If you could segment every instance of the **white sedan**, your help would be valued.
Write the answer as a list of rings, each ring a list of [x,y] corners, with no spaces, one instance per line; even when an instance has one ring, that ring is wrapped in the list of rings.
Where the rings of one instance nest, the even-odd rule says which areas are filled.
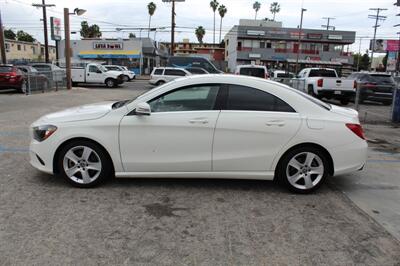
[[[62,176],[73,185],[80,187],[91,187],[110,177],[120,177],[217,178],[278,180],[294,192],[305,193],[313,191],[319,187],[328,176],[350,173],[362,169],[366,161],[367,145],[356,111],[324,103],[308,95],[276,82],[251,77],[227,75],[199,75],[179,79],[153,89],[133,100],[101,103],[82,106],[47,115],[34,122],[31,127],[32,139],[30,147],[31,164],[41,171]]]

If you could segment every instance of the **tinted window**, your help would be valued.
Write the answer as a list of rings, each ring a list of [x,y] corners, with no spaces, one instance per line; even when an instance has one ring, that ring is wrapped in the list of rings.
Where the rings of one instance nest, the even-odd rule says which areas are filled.
[[[13,71],[13,67],[7,66],[0,66],[0,73],[6,73],[11,72]]]
[[[262,68],[255,68],[251,67],[247,68],[246,67],[242,67],[241,69],[240,67],[240,75],[252,76],[256,77],[265,78],[265,70]]]
[[[155,69],[154,74],[155,75],[162,75],[163,73],[163,69]]]
[[[210,73],[220,73],[220,71],[216,69],[216,67],[208,60],[204,58],[194,57],[170,57],[168,60],[168,66],[173,67],[183,67],[181,68],[196,67],[202,68],[204,69]]]
[[[381,75],[375,74],[370,76],[371,77],[371,81],[380,84],[393,84],[394,82],[393,78],[389,75]]]
[[[293,74],[289,73],[277,73],[277,78],[292,78],[293,76]]]
[[[200,68],[187,68],[186,70],[193,74],[206,74],[208,73],[204,70]]]
[[[229,88],[226,110],[238,110],[261,111],[266,111],[289,112],[295,112],[295,110],[286,103],[277,97],[264,91],[254,88],[236,85],[230,85]]]
[[[97,66],[95,66],[91,65],[90,67],[89,65],[89,72],[96,73],[99,69],[98,70]]]
[[[311,69],[309,75],[309,77],[337,77],[336,72],[334,70],[322,69]]]
[[[152,112],[163,112],[186,111],[213,110],[216,100],[219,88],[219,85],[199,85],[197,86],[185,87],[185,88],[173,91],[151,100],[149,102]]]
[[[33,67],[40,71],[51,71],[51,67],[47,65],[32,65]]]
[[[184,76],[187,74],[184,71],[176,69],[166,69],[164,75],[180,76]]]

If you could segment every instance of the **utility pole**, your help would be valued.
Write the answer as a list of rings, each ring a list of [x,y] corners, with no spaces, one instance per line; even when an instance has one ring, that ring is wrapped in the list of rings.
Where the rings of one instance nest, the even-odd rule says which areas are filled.
[[[335,27],[334,26],[330,26],[330,21],[336,19],[332,17],[324,17],[321,19],[327,20],[327,24],[325,25],[321,25],[321,27],[326,28],[327,32],[328,31],[332,28],[334,31],[335,29]]]
[[[42,7],[43,13],[43,20],[44,32],[45,50],[45,62],[48,63],[49,63],[49,59],[48,40],[48,36],[47,19],[46,8],[49,7],[55,7],[55,5],[53,4],[47,4],[46,5],[45,0],[42,0],[42,4],[32,4],[32,6],[38,7]]]
[[[70,13],[68,8],[64,8],[64,21],[65,41],[65,53],[66,73],[67,85],[67,89],[70,90],[72,89],[71,78],[71,56],[70,37],[70,28],[69,17]]]
[[[171,2],[172,4],[171,21],[171,47],[170,56],[173,56],[174,54],[174,46],[175,40],[174,42],[175,36],[175,25],[176,27],[175,20],[175,15],[176,17],[175,8],[175,2],[183,2],[186,0],[161,0],[164,2]]]
[[[1,9],[0,11],[0,44],[2,63],[5,64],[7,63],[6,56],[5,44],[4,37],[4,31],[2,22],[1,13]]]
[[[368,10],[376,11],[376,15],[369,15],[368,18],[373,19],[375,19],[375,26],[373,26],[374,30],[373,43],[372,41],[371,62],[369,68],[369,70],[371,70],[373,61],[375,47],[376,37],[377,28],[381,26],[382,25],[378,25],[379,20],[380,21],[384,21],[387,17],[385,16],[381,16],[379,15],[381,11],[384,11],[388,9],[382,8],[371,8]]]
[[[298,72],[298,65],[300,49],[301,41],[302,31],[303,17],[303,13],[308,10],[304,8],[301,8],[301,17],[299,31],[298,44],[296,60],[295,71],[296,76]]]

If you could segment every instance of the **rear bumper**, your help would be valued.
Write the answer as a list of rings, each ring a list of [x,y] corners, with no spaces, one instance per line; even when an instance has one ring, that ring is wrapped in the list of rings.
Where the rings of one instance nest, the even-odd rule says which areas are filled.
[[[322,97],[337,98],[353,98],[355,95],[355,91],[351,91],[333,90],[318,90],[318,95]]]
[[[367,158],[367,154],[368,146],[366,141],[360,141],[351,145],[347,145],[342,147],[336,148],[330,151],[334,164],[334,175],[338,175],[350,173],[355,172],[361,170],[365,166]]]

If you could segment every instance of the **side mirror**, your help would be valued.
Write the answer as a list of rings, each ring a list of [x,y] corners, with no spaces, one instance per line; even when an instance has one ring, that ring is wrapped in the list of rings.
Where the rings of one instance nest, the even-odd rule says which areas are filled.
[[[149,104],[145,102],[143,102],[138,104],[135,111],[136,115],[150,115],[151,113],[151,108]]]

